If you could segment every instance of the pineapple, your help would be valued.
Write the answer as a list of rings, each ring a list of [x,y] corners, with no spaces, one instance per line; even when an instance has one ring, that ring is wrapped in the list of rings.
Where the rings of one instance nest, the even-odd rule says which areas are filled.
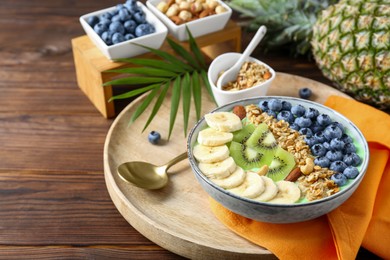
[[[325,76],[334,82],[338,88],[359,100],[386,109],[390,109],[390,1],[350,0],[342,0],[338,4],[330,6],[321,13],[313,27],[312,46],[312,52],[319,67]]]
[[[303,54],[311,51],[319,67],[325,76],[334,82],[335,86],[359,100],[376,106],[383,109],[390,109],[390,0],[351,0],[331,1],[309,0],[278,0],[274,1],[262,0],[231,0],[227,3],[234,9],[248,18],[245,24],[251,29],[255,29],[264,24],[268,30],[267,34],[269,46],[295,46],[297,53]]]

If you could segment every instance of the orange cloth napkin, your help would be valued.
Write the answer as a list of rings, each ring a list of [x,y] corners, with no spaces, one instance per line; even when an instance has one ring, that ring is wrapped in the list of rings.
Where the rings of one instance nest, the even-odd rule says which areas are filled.
[[[272,224],[255,221],[236,214],[228,210],[214,200],[210,199],[211,209],[219,220],[236,233],[252,242],[268,249],[281,259],[355,259],[361,245],[381,257],[390,260],[390,116],[385,113],[374,108],[356,101],[332,95],[325,104],[344,115],[357,125],[364,135],[369,145],[370,155],[370,162],[365,177],[356,191],[345,203],[325,216],[309,221],[291,224]]]

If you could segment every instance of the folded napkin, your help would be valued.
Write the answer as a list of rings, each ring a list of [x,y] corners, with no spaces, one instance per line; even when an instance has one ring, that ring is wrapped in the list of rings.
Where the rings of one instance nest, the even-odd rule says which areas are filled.
[[[355,259],[361,245],[382,258],[390,259],[390,116],[385,113],[374,108],[356,101],[336,96],[330,96],[325,105],[339,112],[348,118],[359,127],[368,142],[370,153],[370,161],[366,174],[357,190],[345,203],[325,216],[304,222],[289,224],[274,224],[255,221],[236,214],[228,210],[214,200],[210,199],[211,209],[218,219],[237,234],[271,251],[280,259]]]

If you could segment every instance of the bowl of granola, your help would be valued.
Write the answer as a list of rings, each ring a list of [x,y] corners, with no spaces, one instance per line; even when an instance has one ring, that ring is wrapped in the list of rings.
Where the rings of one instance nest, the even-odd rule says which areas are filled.
[[[229,83],[221,88],[216,87],[216,82],[221,74],[235,64],[242,54],[240,53],[229,52],[220,55],[213,60],[208,69],[208,79],[215,99],[218,105],[221,106],[234,101],[246,98],[261,96],[265,96],[275,77],[275,71],[268,65],[255,58],[251,57],[242,65],[235,81]]]
[[[362,181],[368,165],[369,155],[368,145],[361,131],[349,120],[337,112],[321,104],[297,98],[269,96],[244,99],[226,104],[206,114],[193,128],[188,136],[187,149],[190,164],[196,178],[207,194],[231,211],[254,220],[273,223],[292,223],[310,220],[328,213],[344,203],[354,192]]]

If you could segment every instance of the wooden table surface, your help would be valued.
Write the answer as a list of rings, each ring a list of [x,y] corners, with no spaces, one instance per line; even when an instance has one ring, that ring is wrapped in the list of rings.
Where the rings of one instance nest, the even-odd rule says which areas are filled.
[[[115,5],[118,1],[102,0],[97,1],[41,0],[0,0],[0,7],[0,259],[51,259],[55,258],[78,259],[180,259],[182,258],[154,244],[139,233],[120,215],[109,197],[103,175],[103,146],[107,132],[113,121],[104,119],[77,86],[71,43],[71,39],[84,34],[78,19],[82,14]],[[261,53],[257,56],[278,71],[304,76],[328,84],[313,62],[304,57],[292,58],[286,53],[273,52],[266,54]],[[368,256],[368,252],[362,250],[358,256]],[[243,47],[249,41],[243,38]]]

